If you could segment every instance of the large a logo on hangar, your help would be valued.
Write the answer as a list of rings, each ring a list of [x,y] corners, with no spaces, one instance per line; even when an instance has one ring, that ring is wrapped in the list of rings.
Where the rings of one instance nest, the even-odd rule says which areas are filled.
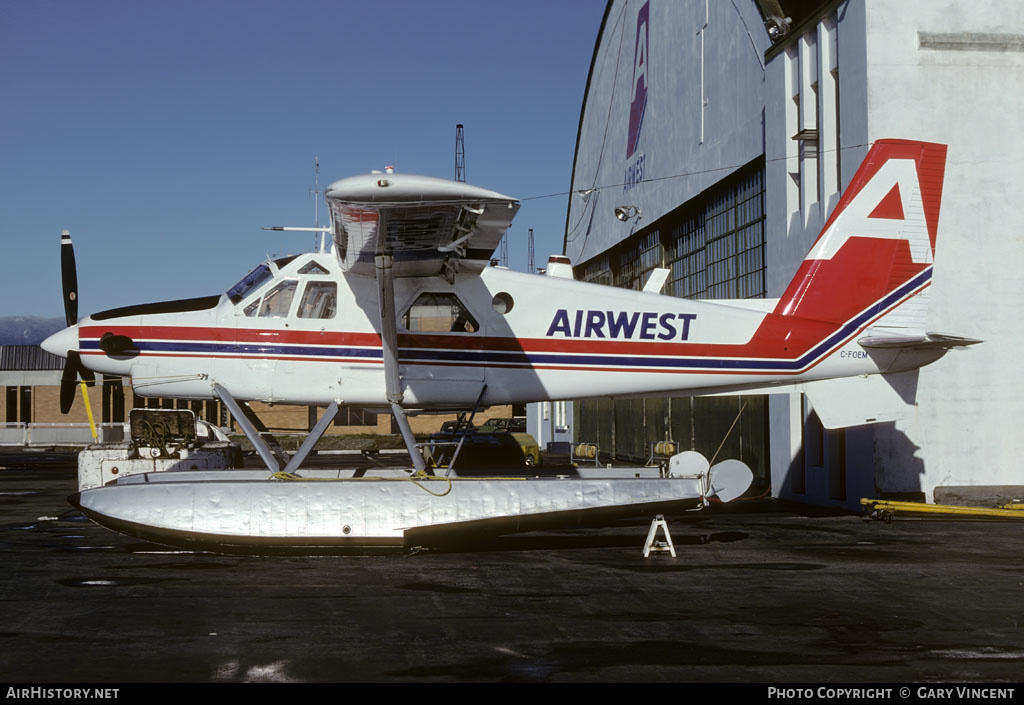
[[[649,38],[649,0],[641,6],[637,16],[632,79],[630,93],[630,109],[626,163],[623,182],[623,190],[627,192],[644,180],[645,155],[637,150],[647,103],[648,92]]]
[[[647,104],[648,74],[649,0],[640,8],[637,18],[632,81],[628,141],[626,159],[631,158],[636,150]]]

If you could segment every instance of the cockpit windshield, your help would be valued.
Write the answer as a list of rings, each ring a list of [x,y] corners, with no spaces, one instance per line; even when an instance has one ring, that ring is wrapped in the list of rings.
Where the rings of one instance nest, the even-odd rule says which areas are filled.
[[[271,276],[271,272],[266,264],[261,264],[252,270],[228,291],[227,294],[232,303],[237,304],[246,297],[250,293],[268,280]]]

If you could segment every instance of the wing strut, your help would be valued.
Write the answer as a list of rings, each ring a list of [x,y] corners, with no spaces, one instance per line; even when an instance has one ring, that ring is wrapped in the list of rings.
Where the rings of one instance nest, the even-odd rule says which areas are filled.
[[[426,464],[422,454],[417,446],[404,409],[401,405],[404,398],[398,360],[396,317],[394,298],[393,258],[382,226],[379,231],[379,239],[375,259],[381,321],[381,336],[387,398],[416,472],[425,472]]]

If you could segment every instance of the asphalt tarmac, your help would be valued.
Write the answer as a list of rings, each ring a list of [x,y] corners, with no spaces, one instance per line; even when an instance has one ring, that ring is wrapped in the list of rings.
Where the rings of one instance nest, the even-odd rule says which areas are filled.
[[[1019,682],[1024,679],[1024,522],[900,519],[888,524],[849,515],[808,517],[769,499],[672,517],[670,527],[679,557],[641,555],[649,523],[625,522],[606,528],[509,536],[419,553],[317,557],[229,556],[178,551],[115,534],[86,520],[65,502],[76,489],[74,457],[68,454],[0,453],[0,681],[27,684],[177,682],[561,682],[602,681],[769,683]]]

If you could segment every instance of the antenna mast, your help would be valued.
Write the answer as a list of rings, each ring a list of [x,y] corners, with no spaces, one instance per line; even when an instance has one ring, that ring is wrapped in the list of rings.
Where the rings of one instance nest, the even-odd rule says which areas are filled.
[[[463,124],[456,124],[456,131],[455,158],[455,181],[464,183],[466,181],[465,174],[465,162],[464,139]]]
[[[314,195],[314,210],[315,220],[314,227],[320,228],[318,209],[319,203],[319,198],[322,192],[319,186],[319,163],[318,156],[314,157],[314,188],[311,193]],[[325,249],[326,233],[320,232],[315,236],[314,245],[314,249],[322,253]]]
[[[528,273],[535,273],[535,258],[534,235],[534,230],[530,227],[528,238]]]

